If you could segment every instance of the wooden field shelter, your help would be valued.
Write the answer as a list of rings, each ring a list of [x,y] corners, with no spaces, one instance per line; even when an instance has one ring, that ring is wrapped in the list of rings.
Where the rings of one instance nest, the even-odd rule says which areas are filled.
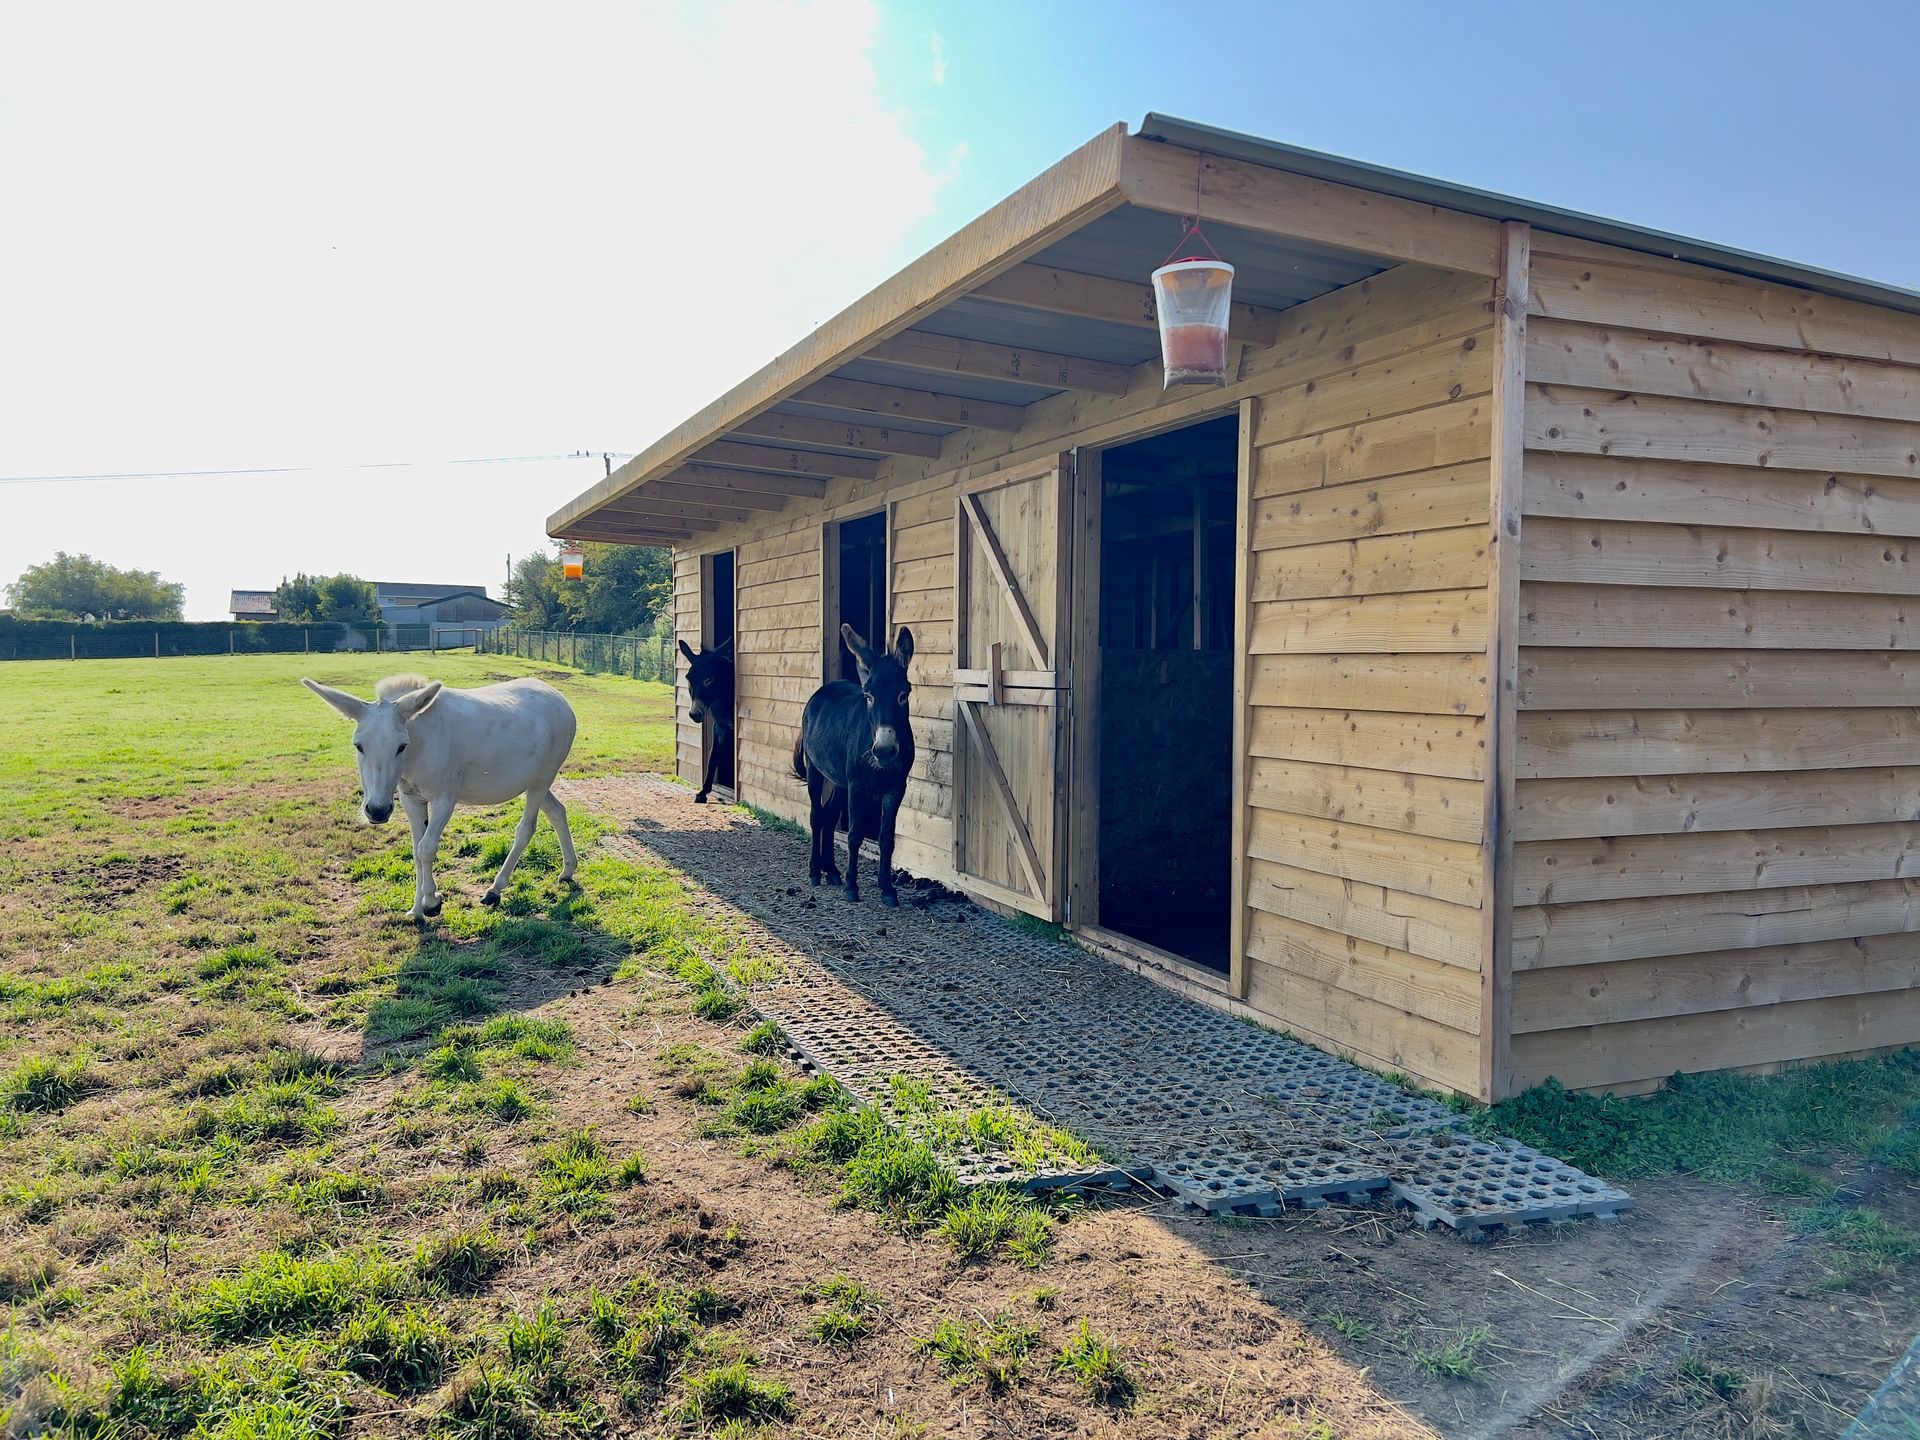
[[[998,905],[1058,920],[1117,963],[1371,1065],[1489,1100],[1555,1077],[1570,1087],[1644,1091],[1676,1071],[1765,1067],[1920,1043],[1920,294],[1154,116],[1101,134],[556,512],[551,535],[673,547],[679,634],[735,647],[738,800],[805,822],[808,798],[789,761],[806,697],[851,666],[836,632],[846,618],[872,640],[910,625],[917,762],[899,824],[898,864]],[[1163,391],[1149,277],[1195,214],[1237,274],[1228,385]],[[697,784],[705,756],[681,689],[678,769]]]

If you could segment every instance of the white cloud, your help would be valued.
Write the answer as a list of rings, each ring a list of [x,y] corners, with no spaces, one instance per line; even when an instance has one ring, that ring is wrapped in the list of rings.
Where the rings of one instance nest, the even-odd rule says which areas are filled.
[[[740,0],[726,5],[351,3],[295,7],[230,4],[7,7],[0,20],[0,367],[0,474],[353,462],[607,447],[635,451],[895,269],[903,236],[933,211],[941,176],[879,97],[868,55],[877,22],[870,0]],[[599,468],[536,476],[532,467],[354,472],[245,481],[0,487],[0,584],[59,545],[186,578],[192,614],[219,613],[227,586],[270,583],[291,568],[419,569],[492,578],[504,551],[536,540],[539,521]]]

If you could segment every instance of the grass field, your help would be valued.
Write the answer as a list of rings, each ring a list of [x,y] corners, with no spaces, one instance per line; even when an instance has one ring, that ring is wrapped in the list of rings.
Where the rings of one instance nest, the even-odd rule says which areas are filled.
[[[1517,1368],[1586,1339],[1561,1309],[1513,1305],[1572,1272],[1546,1235],[1499,1249],[1498,1264],[1378,1218],[1301,1217],[1252,1230],[1122,1207],[1051,1211],[1002,1192],[961,1198],[940,1160],[945,1139],[1071,1149],[1076,1142],[1007,1110],[935,1117],[910,1138],[780,1063],[778,1037],[746,1020],[719,975],[757,963],[737,918],[692,896],[679,877],[596,849],[597,820],[576,812],[581,884],[563,887],[545,826],[498,912],[477,905],[519,809],[461,813],[442,848],[443,922],[422,932],[401,920],[412,890],[405,827],[359,824],[347,724],[296,684],[302,673],[365,695],[392,657],[226,657],[0,666],[0,1414],[7,1434],[315,1440],[374,1433],[530,1438],[601,1434],[1429,1435],[1422,1417],[1485,1417]],[[1862,1355],[1901,1345],[1916,1237],[1920,1063],[1900,1056],[1770,1078],[1694,1080],[1651,1102],[1611,1102],[1541,1090],[1503,1107],[1486,1122],[1616,1177],[1692,1175],[1731,1186],[1807,1257],[1793,1280],[1766,1283],[1851,1315]],[[435,656],[431,674],[454,685],[538,672],[564,687],[582,720],[570,774],[667,766],[672,744],[669,688],[483,656]],[[1685,1349],[1659,1360],[1666,1434],[1676,1405],[1698,1405],[1705,1433],[1770,1433],[1752,1381],[1776,1296],[1728,1263],[1699,1282],[1704,1307],[1738,1283],[1762,1305],[1751,1351]],[[1633,1268],[1697,1218],[1653,1194],[1632,1236],[1573,1231],[1605,1279],[1584,1277],[1582,1313],[1652,1285]],[[1643,1322],[1662,1345],[1683,1327],[1664,1311]],[[1383,1279],[1356,1283],[1355,1252]]]

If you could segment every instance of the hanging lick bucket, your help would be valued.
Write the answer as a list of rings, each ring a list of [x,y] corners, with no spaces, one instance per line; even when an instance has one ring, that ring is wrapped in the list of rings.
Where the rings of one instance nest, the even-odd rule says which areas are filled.
[[[1223,385],[1226,380],[1227,346],[1234,266],[1216,257],[1188,257],[1163,265],[1152,274],[1162,351],[1165,388],[1189,384]]]
[[[576,544],[569,543],[561,552],[563,578],[571,580],[582,578],[584,573],[584,555],[582,549]]]

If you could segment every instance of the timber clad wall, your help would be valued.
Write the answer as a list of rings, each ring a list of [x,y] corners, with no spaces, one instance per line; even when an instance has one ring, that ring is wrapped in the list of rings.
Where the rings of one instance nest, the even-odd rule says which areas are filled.
[[[1480,1067],[1483,853],[1492,361],[1488,287],[1459,286],[1438,312],[1328,355],[1325,372],[1262,397],[1254,407],[1249,621],[1248,838],[1246,1001],[1296,1032],[1373,1063],[1474,1092]]]
[[[1519,557],[1488,561],[1495,446],[1517,414],[1497,415],[1492,291],[1486,278],[1405,265],[1287,311],[1272,344],[1245,349],[1225,390],[1163,396],[1156,366],[1141,366],[1125,395],[1066,393],[1030,406],[1019,431],[960,430],[934,459],[893,458],[881,478],[832,480],[820,499],[702,536],[703,547],[736,549],[740,795],[804,823],[807,798],[789,762],[803,704],[822,676],[823,523],[888,509],[890,632],[911,625],[917,762],[899,821],[898,864],[952,883],[956,495],[960,487],[1075,446],[1098,448],[1247,405],[1245,528],[1244,946],[1232,987],[1250,1010],[1330,1048],[1469,1093],[1508,1092],[1554,1076],[1571,1087],[1647,1088],[1672,1072],[1767,1064],[1920,1042],[1920,627],[1907,619],[1920,585],[1920,318],[1535,232],[1527,288]],[[1511,871],[1498,862],[1486,818],[1502,783],[1488,752],[1490,601],[1500,596],[1520,651],[1513,671]],[[1490,1000],[1493,899],[1511,873],[1511,986]],[[676,555],[676,620],[684,636],[701,631],[700,559]],[[682,664],[680,772],[698,781],[701,736],[688,724]],[[1507,1071],[1492,1029],[1510,1008]]]
[[[1536,233],[1528,326],[1514,865],[1513,1082],[1642,1088],[1676,1071],[1759,1065],[1920,1042],[1920,632],[1908,620],[1920,582],[1920,327],[1912,316]]]
[[[676,550],[674,558],[674,620],[676,636],[698,650],[702,629],[701,562],[699,554]],[[696,788],[702,780],[704,751],[701,726],[689,720],[690,692],[687,686],[688,663],[675,645],[676,698],[675,702],[677,770],[680,776]]]

